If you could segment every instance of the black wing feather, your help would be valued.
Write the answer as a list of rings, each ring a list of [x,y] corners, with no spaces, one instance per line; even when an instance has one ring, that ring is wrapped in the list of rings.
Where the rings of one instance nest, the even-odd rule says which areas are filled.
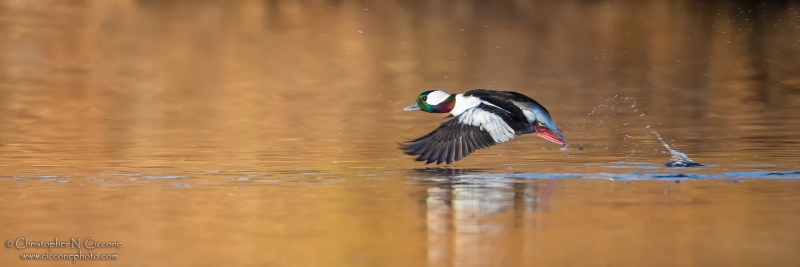
[[[459,123],[459,117],[449,117],[452,118],[442,124],[435,130],[400,147],[407,155],[418,155],[417,161],[424,161],[428,164],[435,162],[439,164],[444,163],[450,164],[463,158],[480,149],[488,148],[497,144],[489,132],[483,130],[478,126]],[[518,135],[530,127],[518,107],[507,101],[503,101],[489,102],[493,105],[481,104],[474,108],[497,115]],[[484,94],[485,90],[474,90],[469,92]],[[494,100],[499,97],[484,96]],[[490,91],[494,95],[497,91]]]
[[[449,164],[459,160],[480,149],[489,147],[497,144],[488,132],[481,130],[480,127],[459,123],[458,118],[454,117],[442,124],[435,130],[400,147],[407,155],[418,155],[417,161],[424,161],[428,164],[435,162],[438,164],[445,163]]]
[[[517,92],[509,91],[497,91],[481,89],[475,89],[464,93],[464,96],[472,96],[480,98],[483,101],[490,103],[503,109],[509,112],[509,117],[510,117],[517,121],[523,122],[527,121],[522,111],[519,107],[511,101],[525,103],[536,106],[547,112],[547,110],[536,101],[525,95]]]

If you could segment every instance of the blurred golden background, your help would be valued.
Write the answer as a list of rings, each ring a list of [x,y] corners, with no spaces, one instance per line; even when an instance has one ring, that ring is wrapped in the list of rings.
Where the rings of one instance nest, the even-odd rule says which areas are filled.
[[[0,238],[28,237],[43,240],[91,236],[125,243],[116,261],[83,261],[77,264],[96,266],[528,266],[532,265],[621,266],[779,266],[799,261],[800,236],[790,231],[800,225],[797,176],[800,135],[800,4],[796,1],[374,1],[158,1],[0,0]],[[423,91],[435,89],[458,93],[477,88],[518,91],[536,99],[549,110],[574,149],[567,151],[531,135],[475,154],[445,169],[428,169],[397,149],[397,142],[423,135],[441,123],[443,115],[401,111]],[[669,155],[652,133],[655,129],[673,146],[710,167],[686,170],[663,169]],[[22,250],[1,249],[0,266],[71,265],[70,261],[20,261]],[[673,179],[700,179],[676,184]]]

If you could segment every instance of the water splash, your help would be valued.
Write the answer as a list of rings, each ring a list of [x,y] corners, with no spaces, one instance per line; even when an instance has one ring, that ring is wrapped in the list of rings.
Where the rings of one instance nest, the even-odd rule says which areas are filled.
[[[580,132],[585,132],[586,126],[590,123],[595,123],[595,127],[605,128],[605,119],[608,118],[608,114],[603,114],[602,110],[610,107],[612,110],[614,105],[611,101],[618,101],[620,95],[614,95],[613,97],[609,97],[603,102],[594,106],[591,111],[587,113],[581,124]],[[582,142],[584,137],[589,137],[587,136],[577,136],[578,144]],[[599,118],[596,120],[589,119],[593,116],[597,116]],[[578,146],[582,149],[582,144]]]
[[[685,154],[676,150],[672,149],[662,138],[654,129],[650,132],[653,133],[664,146],[671,154],[671,158],[669,162],[665,163],[665,166],[670,167],[688,167],[705,166],[702,164],[700,164],[692,160]]]

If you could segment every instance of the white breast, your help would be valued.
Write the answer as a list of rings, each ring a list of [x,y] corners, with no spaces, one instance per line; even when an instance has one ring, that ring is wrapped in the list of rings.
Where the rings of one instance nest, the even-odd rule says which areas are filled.
[[[481,104],[481,100],[478,98],[470,96],[468,97],[463,96],[463,94],[457,94],[456,96],[454,108],[449,112],[454,116],[458,116],[465,111],[469,109],[477,106]]]

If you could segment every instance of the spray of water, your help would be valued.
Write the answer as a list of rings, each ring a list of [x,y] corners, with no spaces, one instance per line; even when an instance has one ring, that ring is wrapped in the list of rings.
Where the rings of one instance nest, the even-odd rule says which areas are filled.
[[[600,115],[601,117],[596,123],[596,127],[605,127],[605,121],[603,120],[609,116],[603,116],[602,109],[614,110],[619,105],[624,108],[628,107],[627,105],[623,106],[621,105],[626,102],[631,105],[629,107],[633,114],[638,114],[639,120],[647,115],[637,107],[637,99],[633,97],[628,97],[616,95],[606,99],[605,102],[597,105],[587,114],[583,121],[583,126],[580,130],[584,130],[587,124],[591,123],[590,117]],[[671,154],[671,160],[664,165],[670,167],[686,167],[705,166],[696,162],[691,159],[685,154],[670,147],[656,131],[651,129],[651,133],[655,135],[662,144]],[[623,135],[625,140],[632,138],[632,135],[623,128],[630,124],[626,122],[615,127],[615,135]],[[633,156],[638,152],[642,152],[635,149],[639,147],[639,142],[629,142],[621,145],[626,148],[631,143],[633,147],[629,156]],[[623,115],[617,117],[628,120],[638,118],[636,117],[628,117]],[[650,130],[650,124],[645,127]]]
[[[665,164],[665,166],[672,167],[685,167],[704,166],[692,160],[685,154],[676,150],[672,149],[662,138],[654,129],[650,132],[653,133],[666,149],[670,152],[671,156],[670,161]]]

